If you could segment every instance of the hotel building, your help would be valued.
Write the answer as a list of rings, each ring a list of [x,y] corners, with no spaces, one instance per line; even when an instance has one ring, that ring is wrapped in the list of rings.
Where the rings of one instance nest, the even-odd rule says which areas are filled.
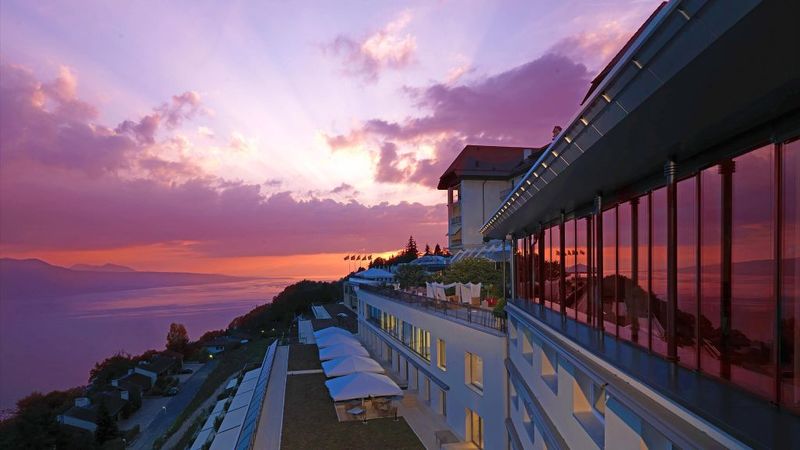
[[[505,321],[492,315],[490,310],[468,307],[444,309],[441,302],[400,291],[361,285],[357,287],[359,309],[359,338],[378,361],[383,362],[397,379],[416,395],[418,403],[430,409],[446,426],[442,431],[450,431],[459,441],[470,442],[477,448],[498,449],[507,448],[507,435],[505,431],[506,403],[508,397],[504,365],[506,344]]]
[[[510,240],[513,248],[512,298],[506,308],[508,316],[508,357],[504,362],[509,382],[508,436],[512,448],[800,448],[800,441],[800,159],[800,3],[768,1],[673,1],[661,5],[596,79],[580,109],[480,229],[485,238]]]

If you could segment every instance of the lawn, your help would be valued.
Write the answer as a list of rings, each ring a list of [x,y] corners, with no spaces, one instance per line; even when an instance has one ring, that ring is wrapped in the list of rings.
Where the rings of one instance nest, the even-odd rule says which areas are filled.
[[[289,450],[302,449],[331,449],[335,450],[366,449],[425,449],[403,417],[396,421],[390,418],[369,420],[366,424],[359,421],[339,422],[332,401],[324,384],[326,377],[320,373],[289,376],[287,380],[281,448]],[[290,352],[290,368],[292,359],[293,346]]]
[[[318,347],[313,344],[292,344],[290,347],[290,351],[288,365],[288,371],[321,369],[321,364],[318,352]]]

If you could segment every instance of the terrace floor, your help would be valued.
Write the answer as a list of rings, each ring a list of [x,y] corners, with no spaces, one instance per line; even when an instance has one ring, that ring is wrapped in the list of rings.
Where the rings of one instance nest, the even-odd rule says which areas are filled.
[[[281,448],[286,449],[372,449],[381,448],[404,449],[423,449],[423,445],[412,430],[404,418],[400,417],[397,421],[391,418],[368,420],[365,424],[359,421],[339,422],[333,403],[324,384],[326,378],[323,373],[307,373],[303,374],[287,374]],[[290,372],[321,369],[316,345],[290,345],[288,367]]]

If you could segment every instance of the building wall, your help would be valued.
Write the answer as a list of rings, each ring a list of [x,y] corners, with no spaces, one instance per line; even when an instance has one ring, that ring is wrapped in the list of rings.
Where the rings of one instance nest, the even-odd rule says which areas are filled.
[[[485,449],[507,449],[507,434],[505,428],[507,390],[504,366],[506,342],[503,334],[478,330],[464,323],[452,320],[361,290],[358,295],[361,306],[359,313],[359,337],[376,356],[386,362],[391,355],[391,367],[405,379],[407,365],[409,389],[418,389],[420,398],[435,412],[442,413],[441,388],[434,382],[425,382],[428,377],[423,372],[414,369],[414,364],[420,365],[448,386],[445,396],[446,422],[461,439],[468,440],[465,407],[479,413],[483,421]],[[430,363],[406,348],[404,344],[367,320],[366,308],[369,304],[412,325],[430,332]],[[483,392],[479,393],[466,383],[465,364],[466,351],[478,355],[483,360]],[[446,342],[446,370],[440,369],[437,364],[438,353],[437,338]],[[386,343],[391,342],[402,350],[398,352]]]
[[[510,418],[525,448],[544,448],[546,431],[536,423],[546,419],[553,424],[557,435],[548,437],[562,440],[569,448],[600,449],[646,448],[651,449],[672,449],[674,444],[660,430],[659,422],[663,417],[644,418],[636,414],[628,401],[616,395],[608,380],[592,372],[572,356],[572,351],[542,332],[513,308],[509,308],[509,362],[515,370],[508,370],[510,381]],[[720,448],[747,448],[731,437],[711,427],[700,418],[688,416],[698,427],[696,431],[706,434]],[[537,409],[520,391],[530,390],[541,407]],[[670,401],[654,392],[641,392],[641,396],[656,397],[661,402],[669,405]],[[671,409],[680,410],[677,405],[671,404]],[[593,401],[598,398],[602,399],[598,404]],[[620,372],[619,377],[627,377]]]
[[[485,222],[501,204],[501,192],[511,187],[511,182],[504,180],[462,180],[460,184],[461,218],[461,228],[462,244],[464,248],[469,248],[483,245],[483,237],[479,230]]]
[[[87,430],[93,433],[96,430],[97,426],[95,423],[80,419],[70,416],[63,415],[59,415],[58,418],[60,423]]]

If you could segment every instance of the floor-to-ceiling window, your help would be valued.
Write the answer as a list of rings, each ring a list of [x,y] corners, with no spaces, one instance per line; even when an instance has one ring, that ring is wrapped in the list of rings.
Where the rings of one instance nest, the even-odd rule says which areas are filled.
[[[668,238],[667,219],[667,188],[661,188],[651,192],[651,243],[650,247],[651,259],[650,272],[651,282],[650,305],[651,346],[652,351],[662,355],[667,355],[667,242]]]
[[[720,166],[714,166],[703,170],[700,174],[701,187],[700,248],[700,284],[701,312],[699,332],[700,338],[700,359],[701,371],[718,377],[721,373],[721,319],[722,231],[722,171]]]
[[[768,145],[733,159],[731,270],[731,327],[728,345],[730,352],[731,380],[763,395],[770,396],[774,390],[772,381],[775,367],[773,350],[775,325],[774,278],[773,192],[774,186],[774,145]]]
[[[767,145],[681,178],[676,187],[675,204],[669,204],[666,187],[659,187],[639,197],[612,205],[598,215],[564,222],[564,249],[559,248],[560,227],[554,225],[541,232],[542,247],[530,242],[531,265],[542,265],[544,304],[559,312],[559,288],[563,276],[566,316],[586,322],[590,306],[589,282],[601,254],[603,265],[596,279],[601,280],[599,324],[606,332],[666,356],[669,336],[674,334],[679,364],[711,376],[723,378],[752,392],[793,409],[800,411],[800,326],[796,325],[800,312],[800,140]],[[676,315],[673,324],[668,323],[668,208],[676,208]],[[602,232],[595,227],[602,220]]]
[[[780,364],[781,370],[781,404],[800,412],[800,323],[800,242],[800,140],[784,143],[781,152],[781,233],[780,240],[781,262],[780,300],[781,304]]]
[[[619,337],[627,340],[638,339],[638,323],[635,319],[637,312],[637,308],[632,281],[633,271],[633,219],[631,202],[624,202],[617,206],[617,275],[615,279],[617,296],[617,300],[615,304]]]
[[[616,301],[617,295],[616,291],[617,249],[616,243],[617,237],[616,219],[617,215],[616,207],[612,207],[602,213],[603,243],[602,253],[603,263],[602,286],[602,317],[604,330],[609,333],[616,335]]]
[[[677,202],[676,206],[677,218],[677,308],[676,325],[676,339],[679,362],[683,365],[692,368],[697,368],[697,310],[698,306],[697,291],[697,256],[698,228],[697,177],[695,176],[677,182]]]

